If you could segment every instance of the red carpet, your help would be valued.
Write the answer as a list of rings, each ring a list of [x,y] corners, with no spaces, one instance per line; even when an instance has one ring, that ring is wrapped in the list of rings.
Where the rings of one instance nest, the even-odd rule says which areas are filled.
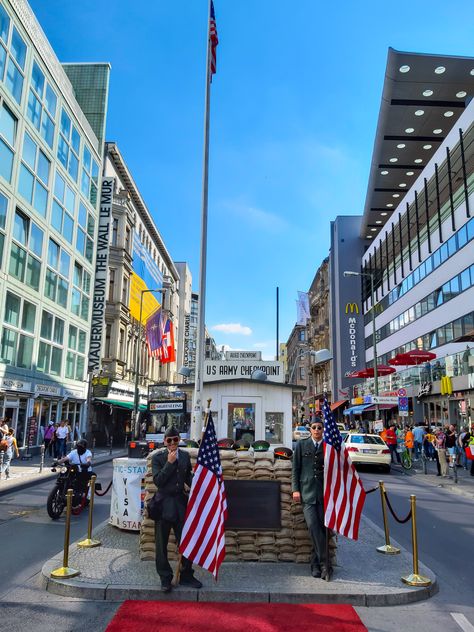
[[[293,631],[301,632],[314,630],[318,632],[368,632],[352,606],[335,604],[227,603],[195,602],[124,601],[105,632],[286,632]]]

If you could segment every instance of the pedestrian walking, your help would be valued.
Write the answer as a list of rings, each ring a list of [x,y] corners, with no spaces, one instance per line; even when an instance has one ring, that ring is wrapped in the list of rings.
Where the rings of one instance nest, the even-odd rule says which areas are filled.
[[[414,437],[414,444],[415,460],[417,460],[421,457],[423,446],[423,442],[426,431],[425,427],[422,425],[416,425],[413,431]]]
[[[461,432],[458,438],[458,443],[460,451],[460,463],[462,467],[466,470],[468,469],[468,461],[466,453],[466,448],[467,448],[472,437],[468,427],[464,427]]]
[[[401,465],[401,460],[399,452],[397,450],[397,440],[396,427],[394,423],[389,428],[386,433],[386,442],[391,454],[391,462],[394,464],[396,460]]]
[[[414,436],[410,426],[406,426],[405,431],[405,446],[410,456],[411,459],[413,455],[414,443]]]
[[[45,454],[47,450],[49,456],[52,457],[53,455],[53,448],[55,432],[54,422],[50,421],[46,430],[45,429],[44,438]]]
[[[66,420],[62,420],[59,425],[55,432],[55,440],[57,444],[57,457],[55,458],[60,458],[66,456],[66,446],[69,434],[69,430],[68,429]]]
[[[452,423],[445,429],[446,441],[446,448],[449,467],[452,468],[456,466],[456,447],[457,437],[456,428]]]
[[[470,451],[474,451],[474,436],[471,436],[468,446],[473,449]],[[471,459],[470,474],[472,476],[474,476],[474,458],[472,461]]]
[[[303,512],[313,545],[313,553],[311,563],[311,575],[316,578],[325,578],[331,575],[332,570],[326,555],[326,528],[324,524],[324,470],[323,423],[321,419],[310,425],[311,437],[297,442],[293,459],[292,484],[293,502],[303,504]]]
[[[16,457],[19,458],[19,452],[15,436],[14,435],[14,429],[10,428],[7,434],[4,435],[2,441],[6,443],[6,448],[4,452],[4,456],[3,465],[0,474],[0,476],[4,474],[6,479],[10,479],[10,467],[11,461],[13,457],[13,452],[15,452]]]
[[[9,428],[8,425],[7,420],[6,418],[2,418],[1,420],[0,418],[0,438],[4,436],[8,435]]]
[[[439,475],[443,477],[448,477],[448,465],[446,451],[446,435],[442,429],[440,429],[436,432],[435,447],[436,449],[440,467]]]

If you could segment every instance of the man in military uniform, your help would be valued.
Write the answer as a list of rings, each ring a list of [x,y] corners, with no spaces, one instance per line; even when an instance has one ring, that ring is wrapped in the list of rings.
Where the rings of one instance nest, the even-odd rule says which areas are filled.
[[[303,503],[303,509],[305,520],[311,536],[313,547],[313,555],[311,563],[311,573],[313,577],[326,579],[330,578],[332,571],[326,553],[326,529],[324,525],[324,462],[323,439],[323,421],[318,419],[311,423],[311,437],[297,442],[293,459],[292,481],[293,501],[297,503]]]
[[[161,580],[161,590],[166,593],[171,592],[173,572],[168,560],[167,546],[171,529],[173,529],[176,539],[179,543],[184,523],[186,508],[188,498],[185,492],[185,484],[189,490],[191,485],[192,473],[189,453],[177,448],[180,440],[179,432],[174,426],[166,430],[164,437],[165,449],[156,452],[152,458],[152,468],[153,480],[162,497],[161,516],[155,523],[156,568]],[[203,585],[194,576],[191,562],[183,556],[181,564],[180,584],[200,589]]]

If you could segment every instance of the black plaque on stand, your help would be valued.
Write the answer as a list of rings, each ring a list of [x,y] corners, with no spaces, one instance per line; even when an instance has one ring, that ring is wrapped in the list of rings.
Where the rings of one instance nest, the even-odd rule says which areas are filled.
[[[228,517],[225,525],[226,529],[241,530],[281,530],[280,481],[250,480],[233,480],[224,481],[228,507]]]

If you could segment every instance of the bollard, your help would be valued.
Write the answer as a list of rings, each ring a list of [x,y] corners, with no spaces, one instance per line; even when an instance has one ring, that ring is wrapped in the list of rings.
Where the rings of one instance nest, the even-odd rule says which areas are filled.
[[[92,522],[94,502],[95,492],[96,475],[92,475],[90,482],[90,493],[91,495],[89,503],[88,526],[87,538],[82,541],[78,543],[78,546],[84,548],[91,548],[96,547],[101,545],[100,541],[91,538],[92,532]]]
[[[43,444],[40,449],[41,453],[40,451],[41,458],[40,459],[39,473],[42,473],[44,465],[45,449],[45,445]]]
[[[69,548],[70,530],[72,504],[73,490],[68,488],[66,496],[67,498],[67,508],[65,528],[64,548],[63,557],[63,566],[51,571],[51,577],[64,578],[69,578],[74,577],[80,574],[80,571],[68,567]]]
[[[94,437],[92,441],[92,448],[91,453],[92,451],[92,456],[94,456],[96,442],[96,438]]]
[[[109,444],[109,452],[110,456],[112,453],[113,441],[113,437],[111,434]]]
[[[390,544],[390,539],[388,522],[386,505],[385,494],[386,494],[383,481],[379,481],[379,486],[381,498],[382,510],[384,526],[385,538],[385,545],[377,547],[377,551],[389,555],[395,555],[400,553],[400,549],[395,547]]]
[[[423,452],[422,454],[422,460],[423,472],[426,476],[427,474],[427,459],[425,454]]]
[[[4,450],[0,451],[0,477],[2,473],[3,475],[4,458]]]
[[[400,579],[406,584],[412,586],[428,586],[432,584],[431,580],[427,577],[419,574],[418,559],[417,529],[416,522],[416,495],[410,495],[411,511],[412,537],[413,561],[413,573],[403,577]]]
[[[454,458],[453,467],[453,475],[454,483],[457,484],[458,482],[458,477],[457,466]]]

